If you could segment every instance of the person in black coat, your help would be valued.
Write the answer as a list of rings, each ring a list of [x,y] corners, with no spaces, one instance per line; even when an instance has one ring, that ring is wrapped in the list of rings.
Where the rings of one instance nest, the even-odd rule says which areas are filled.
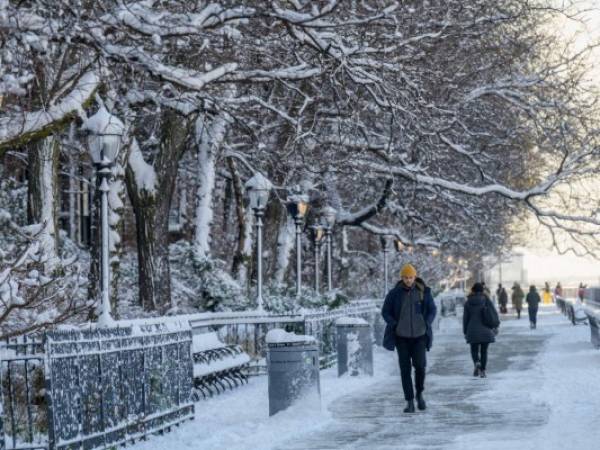
[[[507,293],[504,287],[500,284],[499,283],[496,293],[498,301],[500,312],[502,314],[506,314],[507,312],[507,308],[508,298]]]
[[[474,365],[474,369],[473,376],[486,377],[486,371],[488,355],[488,348],[489,344],[495,342],[495,330],[500,324],[497,311],[488,296],[484,294],[484,289],[481,283],[475,283],[464,307],[463,322],[463,332],[467,342],[471,348],[471,354]],[[485,323],[486,317],[491,320],[492,323]]]
[[[537,317],[538,307],[541,299],[534,285],[531,285],[528,293],[526,297],[526,301],[528,305],[528,311],[530,323],[530,328],[534,330],[537,326]]]
[[[416,269],[411,264],[407,264],[402,267],[400,275],[402,279],[386,296],[382,310],[382,315],[386,323],[383,345],[388,350],[396,350],[398,355],[402,385],[407,405],[403,412],[408,413],[415,412],[414,398],[416,389],[417,406],[421,410],[427,409],[423,396],[426,366],[426,351],[431,348],[432,340],[432,323],[436,314],[436,308],[430,289],[417,275]],[[415,388],[413,391],[412,373],[412,366],[415,370]]]

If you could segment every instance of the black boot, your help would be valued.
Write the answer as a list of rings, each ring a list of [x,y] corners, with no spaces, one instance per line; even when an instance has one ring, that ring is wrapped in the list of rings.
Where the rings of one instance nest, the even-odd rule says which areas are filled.
[[[422,411],[426,409],[426,402],[424,401],[422,393],[418,394],[417,395],[417,405],[418,409]]]
[[[405,413],[414,413],[415,411],[414,401],[413,400],[409,400],[408,402],[407,400],[407,404],[406,408],[402,411]]]
[[[480,363],[478,362],[474,364],[476,365],[475,366],[473,374],[474,377],[478,377],[480,374]]]
[[[484,369],[481,369],[480,372],[480,376],[481,378],[485,378],[487,377],[486,372]]]

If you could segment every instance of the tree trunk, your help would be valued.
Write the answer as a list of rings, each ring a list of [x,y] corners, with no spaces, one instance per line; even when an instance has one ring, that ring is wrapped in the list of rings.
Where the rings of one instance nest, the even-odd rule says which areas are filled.
[[[232,178],[238,225],[238,235],[236,252],[233,261],[232,271],[240,286],[248,291],[249,286],[248,279],[248,275],[250,271],[250,265],[252,261],[252,229],[254,222],[254,216],[252,211],[244,206],[244,187],[234,159],[229,157],[227,161]]]
[[[294,247],[295,241],[295,225],[294,221],[284,209],[281,225],[279,229],[277,243],[277,250],[276,267],[274,275],[274,281],[276,286],[280,286],[284,285],[285,276],[289,266],[291,252]]]
[[[199,176],[196,199],[195,235],[194,242],[194,255],[197,261],[201,261],[210,258],[210,229],[213,219],[213,194],[215,186],[216,170],[215,165],[218,152],[225,136],[227,121],[223,115],[218,115],[209,126],[206,116],[199,117],[196,121],[195,135],[197,147],[197,157]]]
[[[58,229],[57,216],[59,196],[58,191],[58,170],[59,144],[53,135],[29,145],[28,156],[28,223],[33,224],[40,224],[44,227],[39,237],[46,260],[44,264],[45,273],[50,273],[56,268],[60,261],[58,254]]]
[[[179,161],[185,149],[186,139],[188,131],[187,126],[181,126],[181,118],[171,111],[163,113],[161,128],[161,144],[152,167],[145,163],[136,142],[133,143],[126,173],[126,182],[136,221],[136,230],[138,253],[139,287],[140,303],[146,311],[158,311],[164,314],[171,306],[171,292],[168,235],[169,212],[177,174]]]

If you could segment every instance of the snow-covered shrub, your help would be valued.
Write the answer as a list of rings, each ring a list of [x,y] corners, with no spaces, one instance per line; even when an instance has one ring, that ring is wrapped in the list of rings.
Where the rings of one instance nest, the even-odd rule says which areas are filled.
[[[296,292],[295,287],[278,287],[270,286],[263,294],[264,306],[267,311],[280,314],[290,314],[297,313],[302,309],[317,309],[325,307],[329,309],[334,309],[348,303],[349,299],[341,290],[335,289],[330,292],[318,294],[312,289],[307,287],[302,288],[300,297],[296,296]]]
[[[49,258],[40,240],[45,226],[38,224],[22,227],[15,223],[11,214],[0,205],[0,264],[0,339],[33,331],[66,321],[78,314],[84,314],[89,306],[85,293],[86,275],[83,271],[83,264],[78,260],[80,253],[77,247],[68,243],[68,239],[63,234],[62,239],[67,242],[58,258],[58,263],[50,269],[44,264]]]
[[[195,259],[192,242],[178,241],[170,246],[170,254],[173,307],[169,310],[169,314],[197,311],[230,311],[243,310],[249,308],[249,301],[243,290],[236,281],[232,278],[224,267],[224,262],[215,259],[199,261]]]

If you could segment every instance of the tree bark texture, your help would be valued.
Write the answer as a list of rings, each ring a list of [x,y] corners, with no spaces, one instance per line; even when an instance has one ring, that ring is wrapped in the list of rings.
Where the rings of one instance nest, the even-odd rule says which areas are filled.
[[[136,231],[138,254],[139,288],[140,303],[146,311],[157,311],[164,314],[171,306],[171,292],[168,233],[169,216],[171,201],[177,175],[179,161],[185,149],[189,123],[182,125],[182,119],[171,111],[165,111],[162,117],[160,147],[152,165],[156,174],[155,190],[149,191],[142,186],[138,186],[133,168],[129,164],[126,171],[126,182],[136,221]]]

